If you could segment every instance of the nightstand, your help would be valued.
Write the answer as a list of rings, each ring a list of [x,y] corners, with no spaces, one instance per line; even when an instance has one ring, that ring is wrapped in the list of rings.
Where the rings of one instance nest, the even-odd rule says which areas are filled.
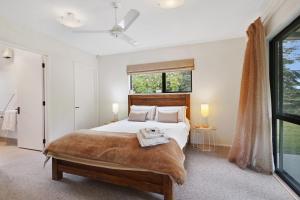
[[[215,151],[215,140],[216,128],[211,127],[207,128],[205,128],[193,127],[191,132],[191,136],[190,136],[192,147],[201,149],[203,151]],[[208,147],[205,148],[206,143],[204,142],[207,141],[208,141]],[[211,148],[211,145],[213,145],[213,148]],[[202,149],[201,147],[202,145]]]

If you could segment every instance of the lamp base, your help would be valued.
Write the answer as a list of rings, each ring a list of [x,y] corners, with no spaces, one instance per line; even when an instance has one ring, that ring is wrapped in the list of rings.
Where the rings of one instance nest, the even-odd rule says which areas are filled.
[[[198,128],[209,128],[211,127],[207,124],[197,124],[193,127]]]
[[[113,117],[112,123],[113,122],[117,122],[118,120],[118,114],[114,114]]]
[[[207,124],[203,124],[199,127],[204,128],[209,128],[209,125]]]

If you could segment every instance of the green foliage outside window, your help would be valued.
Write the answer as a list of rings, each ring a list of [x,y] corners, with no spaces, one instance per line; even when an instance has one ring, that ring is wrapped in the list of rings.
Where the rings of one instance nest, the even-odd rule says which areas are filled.
[[[181,72],[167,72],[166,75],[166,91],[169,92],[189,92],[192,90],[191,85],[192,87],[191,80],[192,82],[191,72],[189,71],[183,71]]]
[[[291,40],[287,39],[282,41],[282,77],[283,81],[282,86],[282,95],[279,95],[279,102],[282,102],[282,108],[281,112],[285,114],[290,114],[300,116],[300,40],[296,39]],[[300,136],[299,125],[291,123],[283,122],[282,126],[283,134],[283,152],[286,154],[300,154]],[[277,140],[279,141],[279,137]]]
[[[177,72],[155,73],[143,74],[139,74],[131,75],[131,89],[136,93],[161,93],[166,92],[164,93],[179,92],[191,92],[192,90],[192,72],[190,71],[177,71]],[[162,84],[165,83],[165,85]]]
[[[132,89],[135,93],[156,93],[161,91],[162,87],[162,74],[160,73],[152,73],[150,74],[143,74],[131,75],[131,79]]]
[[[296,115],[300,115],[300,59],[300,40],[284,40],[282,45],[283,47],[282,49],[283,53],[282,57],[283,67],[283,106],[283,112]]]

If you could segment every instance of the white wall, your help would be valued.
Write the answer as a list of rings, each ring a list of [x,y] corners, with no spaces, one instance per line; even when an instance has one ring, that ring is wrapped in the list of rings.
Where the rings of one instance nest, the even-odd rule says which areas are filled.
[[[139,52],[99,57],[100,69],[100,120],[102,124],[110,121],[113,117],[111,109],[113,101],[120,103],[120,118],[125,118],[127,114],[128,77],[126,73],[126,66],[130,64],[136,64],[190,58],[195,58],[196,69],[193,73],[193,90],[191,98],[191,116],[193,124],[200,122],[200,103],[207,102],[211,105],[211,112],[210,121],[217,129],[217,144],[230,145],[233,139],[237,110],[239,97],[240,83],[245,45],[245,38],[238,38],[227,40],[200,44],[158,49]]]
[[[0,58],[0,111],[2,111],[6,105],[9,99],[12,95],[16,93],[17,81],[16,82],[15,69],[16,71],[13,61],[10,59],[5,59],[1,57]],[[0,52],[2,52],[5,48],[5,47],[0,45]]]
[[[4,19],[0,18],[0,42],[1,43],[14,47],[18,47],[38,53],[41,53],[49,56],[47,71],[47,96],[48,124],[48,128],[47,126],[49,140],[52,140],[74,129],[74,85],[73,66],[74,62],[86,63],[86,65],[93,66],[98,66],[96,56],[89,54],[75,48],[69,46],[48,36],[38,33],[32,31],[23,27],[15,27],[10,23]]]
[[[5,59],[1,57],[0,58],[0,112],[3,111],[12,95],[16,94],[17,88],[16,71],[16,67],[12,59]],[[13,132],[3,131],[1,130],[3,119],[0,118],[0,137],[16,138],[17,136],[17,132]],[[17,97],[15,96],[12,101],[9,105],[8,109],[16,107],[15,102],[16,104],[16,99]],[[1,51],[2,53],[5,48],[5,46],[0,45],[0,53]]]
[[[22,82],[27,75],[23,73],[36,74],[31,76],[36,78],[35,83],[39,84],[36,88],[42,88],[42,73],[41,75],[42,70],[40,65],[42,60],[42,56],[38,54],[33,53],[15,48],[13,50],[13,58],[9,59],[2,58],[2,54],[0,54],[0,111],[3,115],[5,110],[14,110],[20,106],[22,114],[26,110],[32,110],[34,114],[38,112],[35,111],[38,110],[42,113],[41,109],[42,105],[37,103],[34,104],[34,107],[26,107],[29,105],[23,100],[27,100],[29,102],[42,102],[41,96],[42,96],[41,90],[34,95],[28,96],[22,94],[27,94],[30,89],[26,88],[29,86],[33,86]],[[35,116],[28,114],[30,115],[24,115],[24,119],[17,114],[17,118],[18,128],[13,132],[11,131],[1,130],[3,119],[0,118],[0,137],[14,138],[19,139],[22,134],[24,135],[23,130],[18,129],[24,120],[30,123],[31,122],[35,123],[42,120],[41,116]],[[7,47],[0,44],[0,52],[2,53],[5,48]],[[42,136],[42,122],[39,126],[34,127],[40,127],[40,139]],[[27,67],[32,66],[36,71],[32,71]],[[23,108],[25,104],[26,108]],[[30,141],[34,141],[32,138]],[[40,142],[42,139],[37,141]]]
[[[270,39],[273,37],[283,29],[298,16],[300,15],[300,0],[285,0],[280,6],[278,10],[276,10],[270,18],[265,24],[267,37]]]

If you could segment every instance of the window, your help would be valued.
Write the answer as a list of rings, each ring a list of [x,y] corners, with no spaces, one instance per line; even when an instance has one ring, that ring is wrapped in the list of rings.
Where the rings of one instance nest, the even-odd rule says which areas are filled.
[[[270,74],[272,98],[272,109],[273,115],[272,119],[273,129],[273,144],[276,173],[300,195],[300,173],[299,169],[300,163],[300,17],[299,17],[275,37],[270,43]]]
[[[192,90],[192,75],[191,71],[180,71],[178,72],[169,72],[165,73],[166,86],[166,92],[191,92]]]
[[[160,93],[162,90],[162,74],[160,73],[153,73],[151,74],[141,74],[131,75],[131,89],[136,93]]]
[[[154,73],[136,74],[130,75],[131,79],[131,89],[135,93],[170,93],[191,92],[192,90],[192,71],[177,71],[173,72]]]

